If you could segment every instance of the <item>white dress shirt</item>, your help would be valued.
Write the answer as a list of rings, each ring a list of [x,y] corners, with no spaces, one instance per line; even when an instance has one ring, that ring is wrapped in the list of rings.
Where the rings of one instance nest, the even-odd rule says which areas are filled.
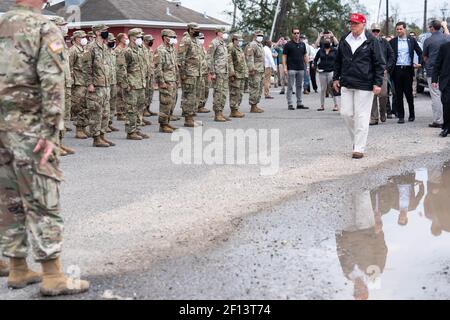
[[[364,31],[362,34],[357,37],[354,37],[352,32],[346,38],[347,43],[350,45],[353,55],[356,51],[367,39],[367,38]]]
[[[277,71],[277,68],[275,64],[273,54],[271,48],[264,46],[265,62],[265,68],[271,68],[275,71]]]

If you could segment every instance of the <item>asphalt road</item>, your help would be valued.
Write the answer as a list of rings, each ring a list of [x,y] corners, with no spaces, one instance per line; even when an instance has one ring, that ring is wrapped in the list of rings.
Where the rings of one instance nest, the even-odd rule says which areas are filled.
[[[171,153],[177,143],[171,141],[171,135],[158,133],[157,124],[143,129],[152,139],[136,142],[126,140],[122,123],[115,124],[123,131],[109,135],[118,146],[106,149],[91,148],[91,141],[74,140],[70,132],[65,143],[77,150],[77,154],[62,160],[65,181],[61,189],[62,211],[66,224],[63,262],[68,272],[78,267],[83,276],[92,281],[90,294],[76,296],[81,299],[100,299],[107,289],[123,298],[161,299],[182,298],[189,299],[206,298],[270,298],[279,299],[302,298],[351,298],[351,293],[337,269],[335,248],[325,239],[331,239],[348,207],[348,196],[353,190],[368,189],[384,183],[389,176],[423,166],[436,165],[450,158],[448,144],[450,140],[437,137],[440,131],[426,127],[431,120],[430,98],[423,94],[416,99],[417,122],[398,125],[394,119],[370,129],[367,157],[359,161],[351,159],[351,142],[339,114],[332,111],[332,100],[327,100],[327,111],[318,113],[319,95],[313,93],[304,99],[310,110],[287,111],[286,99],[274,90],[275,100],[263,100],[264,115],[248,114],[249,108],[244,102],[245,118],[225,123],[214,123],[210,114],[200,116],[204,132],[214,127],[225,135],[227,129],[279,129],[280,170],[274,175],[261,175],[261,167],[257,165],[178,165],[173,163]],[[0,299],[39,298],[37,285],[17,292],[5,289],[6,280],[0,279]]]

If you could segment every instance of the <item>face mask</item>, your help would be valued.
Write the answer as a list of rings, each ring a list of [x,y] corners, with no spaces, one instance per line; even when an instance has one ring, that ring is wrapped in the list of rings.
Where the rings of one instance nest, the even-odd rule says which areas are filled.
[[[263,40],[263,36],[257,36],[256,39],[257,42],[261,43]]]
[[[152,47],[153,45],[153,41],[149,41],[148,44],[149,47]]]
[[[142,46],[143,42],[142,38],[138,38],[135,40],[135,44],[140,47]]]
[[[239,47],[243,47],[243,41],[239,41]]]
[[[169,44],[174,45],[178,44],[177,43],[177,39],[175,38],[170,38],[170,40]]]
[[[115,42],[108,42],[108,47],[113,49],[114,47],[115,49]]]
[[[229,36],[226,32],[224,35],[223,33],[223,38],[224,40],[228,40]]]
[[[199,43],[202,45],[204,45],[205,40],[203,39],[199,39]]]
[[[107,31],[102,31],[104,32],[100,33],[100,38],[101,36],[103,40],[109,39],[108,38],[108,36],[109,32]]]
[[[125,40],[125,45],[128,46],[130,42],[130,40],[128,39]]]
[[[80,41],[81,46],[86,46],[88,44],[88,40],[86,38],[82,38]]]
[[[200,34],[200,32],[198,31],[194,31],[193,35],[194,37],[198,37]]]
[[[331,48],[331,43],[326,43],[325,42],[324,47],[327,49]]]

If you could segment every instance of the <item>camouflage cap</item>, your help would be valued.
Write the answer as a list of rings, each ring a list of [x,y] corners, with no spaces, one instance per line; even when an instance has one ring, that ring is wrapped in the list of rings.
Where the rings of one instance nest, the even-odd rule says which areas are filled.
[[[141,28],[133,28],[128,31],[128,36],[131,37],[129,36],[138,37],[143,37],[144,35],[144,34]]]
[[[372,24],[371,29],[372,30],[381,30],[381,26],[377,23],[373,23],[375,24]]]
[[[51,17],[50,20],[51,21],[57,25],[57,26],[61,26],[66,25],[68,24],[63,17],[57,16],[53,16],[55,17]]]
[[[94,37],[96,37],[93,31],[89,31],[87,34],[87,36],[92,37],[96,38]]]
[[[197,23],[193,22],[190,23],[186,26],[190,29],[200,29],[199,25]]]
[[[217,27],[216,29],[215,27],[215,32],[220,32],[224,33],[226,31],[225,27]]]
[[[95,25],[92,27],[92,31],[94,32],[99,31],[101,32],[106,31],[110,28],[104,24],[97,24],[99,25]]]
[[[152,35],[150,34],[148,34],[144,36],[144,41],[153,41],[154,39]]]
[[[176,36],[176,34],[173,30],[169,29],[164,29],[161,31],[161,35],[164,36],[172,37],[170,36]]]
[[[116,38],[114,34],[113,33],[109,33],[108,36],[108,42],[111,42],[116,40]]]
[[[264,33],[260,30],[256,30],[254,33],[254,35],[259,36],[264,36]]]
[[[232,40],[243,40],[243,36],[240,34],[237,33],[232,35]]]
[[[83,38],[87,36],[86,32],[82,30],[78,30],[74,32],[72,38]]]

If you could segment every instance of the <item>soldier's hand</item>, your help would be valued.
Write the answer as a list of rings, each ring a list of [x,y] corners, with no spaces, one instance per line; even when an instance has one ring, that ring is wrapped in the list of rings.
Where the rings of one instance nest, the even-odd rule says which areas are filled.
[[[33,153],[37,153],[41,152],[42,156],[39,165],[43,166],[47,163],[49,158],[56,146],[54,143],[48,140],[44,139],[39,139],[39,140],[35,147],[33,151]]]
[[[95,88],[93,84],[90,84],[87,89],[88,89],[89,94],[90,93],[94,93],[95,92]]]
[[[380,94],[382,90],[382,88],[378,86],[374,85],[373,88],[373,92],[376,96],[380,95]]]
[[[333,87],[336,92],[339,92],[340,86],[340,82],[337,80],[333,82]]]

